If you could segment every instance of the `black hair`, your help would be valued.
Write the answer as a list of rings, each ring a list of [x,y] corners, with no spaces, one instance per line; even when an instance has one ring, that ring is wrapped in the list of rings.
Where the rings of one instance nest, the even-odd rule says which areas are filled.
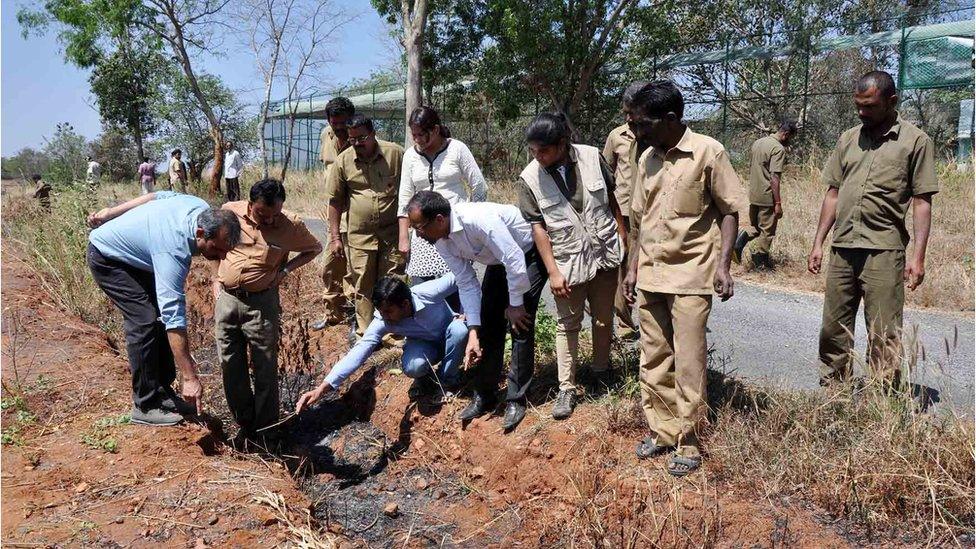
[[[635,98],[639,91],[651,83],[648,81],[640,80],[631,83],[626,87],[622,96],[622,103],[629,106],[634,104]]]
[[[410,113],[408,126],[417,126],[426,132],[433,130],[434,126],[439,127],[440,136],[446,139],[451,136],[450,131],[447,126],[443,124],[438,112],[430,106],[423,106],[415,109]]]
[[[790,120],[783,120],[779,126],[778,131],[783,132],[789,135],[795,134],[797,131],[797,125],[794,121]]]
[[[385,304],[400,305],[405,301],[411,300],[411,292],[408,286],[403,280],[398,277],[392,276],[384,276],[378,280],[373,290],[371,301],[374,307],[378,309]]]
[[[143,162],[149,162],[149,157],[147,156],[143,156],[142,158]]]
[[[171,151],[171,156],[173,156],[177,154],[182,152],[181,149],[177,148]]]
[[[876,88],[885,99],[898,93],[892,76],[888,72],[875,70],[867,73],[861,76],[858,80],[855,87],[857,92],[862,93],[869,91],[872,87]]]
[[[42,176],[39,174],[34,174],[31,176],[31,180],[36,182],[42,179]]]
[[[375,131],[374,127],[373,122],[370,118],[365,116],[361,114],[356,114],[350,118],[347,124],[348,129],[363,127],[369,132],[371,133]]]
[[[565,114],[561,112],[545,112],[537,115],[528,125],[525,130],[525,137],[527,142],[545,146],[557,145],[565,138],[568,142],[570,138],[570,133],[568,123]]]
[[[258,181],[251,187],[249,197],[251,202],[256,202],[260,201],[269,206],[273,206],[280,202],[283,203],[286,198],[286,192],[283,183],[276,179],[269,178]]]
[[[451,205],[449,201],[438,192],[426,190],[420,190],[409,201],[407,207],[407,211],[418,209],[425,220],[432,220],[438,215],[449,216],[451,212]]]
[[[325,107],[325,113],[327,118],[344,115],[349,116],[353,116],[355,113],[355,107],[349,99],[345,97],[339,96],[328,101]]]
[[[647,82],[640,86],[630,94],[625,93],[623,101],[627,107],[635,107],[641,109],[646,116],[661,117],[672,111],[680,120],[683,116],[684,101],[680,90],[670,80],[658,80],[651,82]]]

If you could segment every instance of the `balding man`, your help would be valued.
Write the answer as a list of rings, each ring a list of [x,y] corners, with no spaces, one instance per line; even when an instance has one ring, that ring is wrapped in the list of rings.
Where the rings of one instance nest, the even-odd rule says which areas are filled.
[[[868,364],[889,385],[900,381],[900,333],[904,303],[904,284],[913,290],[923,282],[925,253],[930,229],[932,196],[939,190],[935,169],[933,142],[923,131],[900,117],[897,111],[898,95],[892,78],[887,72],[873,71],[861,76],[855,87],[854,102],[862,123],[842,133],[823,171],[823,181],[828,187],[821,209],[819,224],[808,260],[808,269],[815,274],[820,274],[824,241],[830,229],[834,231],[827,276],[819,352],[822,385],[850,378],[852,372],[851,353],[856,313],[863,296],[869,337]],[[910,203],[913,211],[914,250],[906,265],[905,250],[910,238],[905,222]]]

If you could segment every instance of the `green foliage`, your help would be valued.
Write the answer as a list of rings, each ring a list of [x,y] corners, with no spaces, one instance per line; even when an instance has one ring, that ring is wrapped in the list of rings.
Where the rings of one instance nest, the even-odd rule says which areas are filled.
[[[103,131],[91,145],[94,158],[102,165],[102,179],[106,181],[131,181],[135,179],[136,168],[141,162],[137,149],[131,137],[118,128],[112,127],[105,127]]]
[[[33,174],[44,174],[49,170],[50,160],[43,152],[28,147],[20,150],[14,156],[3,158],[0,162],[0,169],[2,169],[2,177],[6,179],[11,178],[21,178],[28,181]]]
[[[21,410],[26,410],[26,400],[20,394],[9,396],[0,399],[0,410],[6,410],[10,409]]]
[[[92,92],[97,97],[100,117],[106,123],[127,129],[138,145],[146,135],[154,133],[156,125],[151,106],[157,95],[153,80],[165,62],[160,54],[153,50],[144,49],[136,51],[121,50],[103,58],[93,71],[89,80]]]
[[[127,425],[130,421],[130,417],[126,414],[102,418],[96,421],[89,430],[82,434],[81,441],[86,445],[94,449],[101,450],[110,453],[116,453],[118,450],[118,443],[115,438],[113,428],[122,425]]]
[[[54,135],[51,139],[46,141],[44,152],[49,158],[48,172],[44,174],[47,181],[56,187],[65,187],[70,186],[82,180],[87,166],[86,158],[87,154],[87,146],[85,138],[76,133],[72,125],[66,122],[57,124]]]

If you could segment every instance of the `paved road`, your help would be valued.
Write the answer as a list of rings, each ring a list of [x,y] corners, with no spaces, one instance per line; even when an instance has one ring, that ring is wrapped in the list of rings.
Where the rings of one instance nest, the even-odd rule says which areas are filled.
[[[800,388],[816,388],[818,376],[816,365],[818,337],[823,301],[820,295],[786,292],[738,281],[734,298],[724,303],[716,301],[709,322],[709,343],[715,348],[716,356],[727,361],[726,368],[740,378]],[[925,360],[917,369],[913,381],[939,391],[940,405],[949,404],[958,411],[972,415],[974,408],[974,320],[973,314],[963,315],[927,311],[905,310],[905,327],[910,333],[917,327],[919,344],[924,348]],[[856,344],[862,356],[866,344],[862,310],[858,317]],[[326,225],[315,218],[305,222],[315,234],[326,242]],[[551,294],[547,289],[543,297],[550,311],[554,311]]]

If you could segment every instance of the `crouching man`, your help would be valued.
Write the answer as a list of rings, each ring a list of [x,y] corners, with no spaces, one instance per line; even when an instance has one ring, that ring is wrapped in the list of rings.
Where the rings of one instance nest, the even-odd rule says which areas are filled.
[[[174,425],[182,421],[184,416],[200,413],[203,388],[197,376],[197,366],[191,355],[187,336],[186,305],[184,286],[191,264],[191,256],[199,254],[210,260],[221,260],[239,242],[241,229],[236,217],[230,212],[209,207],[201,198],[169,192],[147,194],[114,207],[106,208],[88,217],[88,225],[95,228],[90,234],[87,261],[95,281],[122,313],[132,380],[133,406],[130,419],[133,423],[159,426]],[[181,372],[183,401],[172,388],[177,365]]]
[[[399,277],[387,276],[380,279],[374,289],[371,299],[376,311],[363,336],[344,358],[336,364],[318,387],[303,394],[299,399],[296,410],[299,413],[327,393],[336,390],[352,374],[361,367],[372,354],[382,346],[382,339],[387,334],[406,336],[402,358],[402,372],[414,380],[409,392],[412,401],[432,395],[434,404],[439,404],[456,392],[459,385],[459,366],[463,359],[468,340],[468,327],[447,304],[446,298],[457,292],[454,275],[449,273],[438,278],[410,288]],[[440,367],[435,373],[434,366],[439,363]]]
[[[249,200],[226,202],[222,208],[235,216],[241,226],[241,240],[218,265],[213,285],[215,300],[215,331],[225,393],[229,409],[240,430],[233,445],[245,451],[248,443],[256,443],[257,448],[271,449],[278,438],[274,432],[264,432],[258,441],[258,431],[278,422],[279,413],[278,360],[281,309],[278,288],[290,273],[312,261],[323,249],[322,245],[309,231],[299,216],[282,209],[286,194],[283,184],[276,179],[265,179],[254,184],[250,190]],[[253,373],[253,390],[248,365],[248,349]],[[289,260],[289,253],[298,253]]]

